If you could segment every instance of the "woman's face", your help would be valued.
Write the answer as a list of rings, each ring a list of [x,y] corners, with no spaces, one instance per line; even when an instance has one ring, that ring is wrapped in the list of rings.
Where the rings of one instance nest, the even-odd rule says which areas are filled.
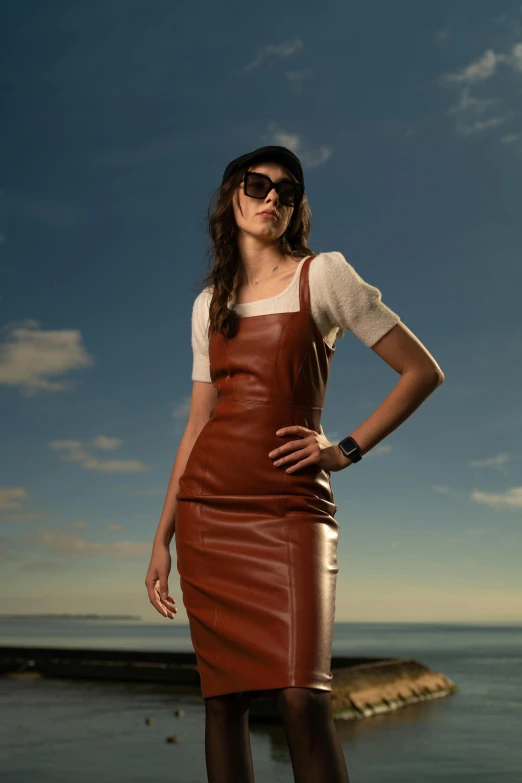
[[[290,221],[294,207],[280,204],[278,192],[273,188],[264,199],[253,198],[244,193],[244,183],[241,182],[233,199],[233,206],[236,223],[239,232],[253,236],[259,239],[275,241],[284,233]],[[284,179],[293,179],[286,169],[277,163],[260,163],[249,168],[249,170],[267,175],[275,184]],[[275,211],[275,217],[260,213],[266,210]],[[239,207],[236,203],[239,198]]]

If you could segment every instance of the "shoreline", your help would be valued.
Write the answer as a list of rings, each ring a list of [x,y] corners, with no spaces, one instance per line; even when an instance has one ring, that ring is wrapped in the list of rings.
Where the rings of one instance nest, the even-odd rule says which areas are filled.
[[[0,676],[15,679],[63,678],[148,683],[185,686],[200,693],[200,681],[195,652],[119,650],[70,647],[0,646]],[[332,707],[335,720],[357,720],[398,709],[414,703],[448,696],[458,691],[457,686],[444,675],[411,658],[351,657],[334,655],[331,660],[332,682]],[[250,716],[255,720],[277,721],[277,712],[272,698],[254,695],[251,701]]]

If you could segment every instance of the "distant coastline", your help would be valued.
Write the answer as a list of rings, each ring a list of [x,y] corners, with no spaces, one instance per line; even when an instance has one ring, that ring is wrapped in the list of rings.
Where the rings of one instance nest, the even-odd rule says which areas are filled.
[[[0,619],[25,619],[29,620],[42,619],[50,619],[55,620],[59,619],[72,620],[107,620],[111,621],[118,620],[124,620],[141,621],[142,617],[138,615],[105,615],[92,613],[88,614],[75,614],[61,613],[57,614],[51,613],[41,613],[37,614],[0,614]]]

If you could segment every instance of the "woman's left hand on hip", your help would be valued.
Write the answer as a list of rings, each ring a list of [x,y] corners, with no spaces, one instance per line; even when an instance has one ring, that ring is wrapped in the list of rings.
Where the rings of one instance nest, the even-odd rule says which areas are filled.
[[[273,459],[276,467],[290,466],[286,468],[286,473],[292,473],[310,464],[316,464],[325,470],[333,472],[341,470],[351,464],[351,460],[343,455],[338,446],[330,443],[322,431],[318,433],[301,425],[292,425],[279,429],[275,434],[280,435],[295,435],[297,439],[286,442],[269,453],[269,457]]]

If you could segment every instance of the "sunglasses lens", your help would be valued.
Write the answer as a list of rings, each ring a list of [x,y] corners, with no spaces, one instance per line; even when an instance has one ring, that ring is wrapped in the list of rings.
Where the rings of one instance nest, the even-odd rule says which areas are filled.
[[[289,206],[293,206],[295,202],[295,190],[293,185],[284,183],[279,187],[279,196],[281,203]]]
[[[245,194],[255,198],[261,199],[266,197],[270,189],[270,182],[265,177],[251,173],[247,173],[245,180]],[[290,183],[281,183],[278,188],[278,191],[281,204],[288,206],[294,206],[295,203],[296,193],[294,186]]]
[[[269,184],[267,180],[261,177],[250,174],[245,178],[246,186],[245,190],[246,194],[255,198],[265,198],[269,191]]]

